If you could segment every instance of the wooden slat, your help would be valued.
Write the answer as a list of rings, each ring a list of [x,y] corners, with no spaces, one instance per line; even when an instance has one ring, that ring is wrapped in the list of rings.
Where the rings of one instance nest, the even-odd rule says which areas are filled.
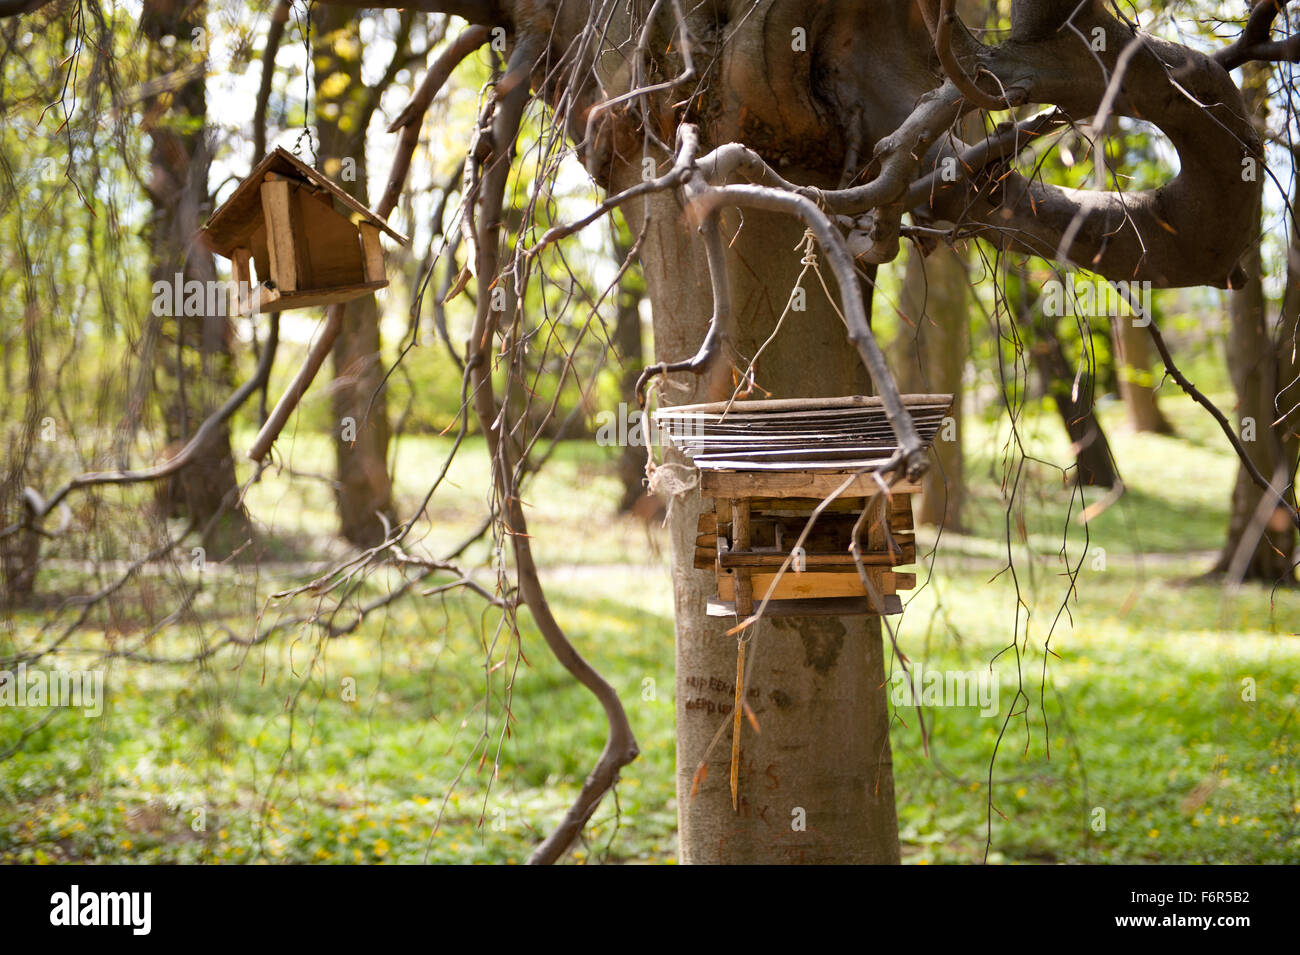
[[[697,548],[694,555],[694,567],[698,569],[709,570],[714,570],[717,557],[717,552],[715,549]]]
[[[751,552],[730,552],[721,557],[721,565],[725,568],[752,567],[780,567],[789,553],[763,553]],[[863,564],[867,566],[893,566],[911,563],[915,561],[915,544],[910,544],[898,556],[887,553],[867,553],[862,555]],[[807,553],[806,565],[810,567],[833,567],[854,570],[856,566],[851,555],[847,553]]]
[[[733,515],[732,531],[734,550],[749,551],[751,542],[750,535],[750,510],[749,501],[745,499],[734,500],[732,505]],[[753,610],[753,593],[749,569],[741,568],[735,574],[735,600],[738,613],[749,615]]]
[[[824,499],[846,481],[848,474],[831,472],[769,472],[701,471],[701,492],[706,496],[733,498],[750,498],[754,497]],[[871,474],[856,475],[839,498],[861,498],[869,496],[880,489]],[[922,487],[918,484],[904,482],[894,487],[894,493],[919,493]]]
[[[252,254],[250,248],[240,247],[232,251],[232,278],[237,283],[252,283],[251,277],[250,262]]]
[[[313,194],[306,185],[296,190],[297,227],[300,243],[308,251],[310,285],[321,288],[360,285],[374,280],[368,276],[358,226],[335,210],[328,194],[323,191]],[[299,288],[307,288],[307,283],[302,281]]]
[[[326,289],[310,289],[280,295],[273,309],[265,300],[261,311],[279,311],[345,302],[374,292],[379,289],[386,287],[387,283],[370,283]]]
[[[379,238],[379,231],[372,225],[363,221],[359,226],[364,258],[366,282],[384,281],[385,277],[384,257]]]
[[[296,291],[299,287],[296,257],[294,247],[291,182],[273,179],[261,183],[261,199],[267,230],[271,272],[277,288],[283,293]]]
[[[867,590],[854,569],[852,572],[807,572],[800,574],[789,572],[783,574],[772,595],[772,599],[798,599],[867,596]],[[876,567],[868,567],[867,571],[880,593],[893,593],[900,589],[910,589],[915,586],[915,574],[902,574]],[[718,578],[718,598],[725,601],[736,601],[738,575],[745,572],[725,570]],[[775,577],[775,573],[756,573],[751,573],[752,600],[761,601]]]
[[[871,607],[867,598],[837,598],[771,600],[765,610],[765,617],[785,617],[874,615],[878,611]],[[707,601],[706,611],[709,616],[720,617],[734,616],[736,612],[734,603],[712,598]],[[903,609],[900,598],[895,594],[883,594],[884,615],[900,614]]]
[[[716,514],[712,511],[704,511],[699,514],[697,525],[697,532],[701,534],[709,533],[716,534],[717,528],[717,519]]]

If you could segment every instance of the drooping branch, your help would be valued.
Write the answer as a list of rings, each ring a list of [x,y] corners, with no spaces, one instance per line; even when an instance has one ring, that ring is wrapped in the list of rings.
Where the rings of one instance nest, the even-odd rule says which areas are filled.
[[[415,94],[387,129],[388,133],[401,132],[387,184],[376,211],[382,217],[387,218],[395,208],[406,180],[426,112],[438,93],[450,77],[457,65],[487,41],[488,29],[483,26],[471,26],[458,35],[439,55],[427,71]]]
[[[533,852],[529,864],[548,864],[557,860],[576,838],[617,779],[619,770],[638,756],[639,749],[617,692],[576,650],[553,615],[543,589],[532,552],[525,514],[515,486],[516,461],[495,395],[492,377],[492,360],[499,313],[493,309],[488,284],[497,281],[500,266],[498,251],[505,193],[511,169],[511,156],[531,90],[528,75],[540,52],[540,42],[528,35],[521,38],[510,58],[499,99],[495,104],[487,140],[476,221],[465,225],[478,231],[474,248],[480,285],[467,365],[471,380],[474,408],[489,448],[495,486],[514,552],[520,599],[527,605],[544,640],[561,665],[597,698],[605,712],[608,726],[607,741],[598,760],[563,819]]]

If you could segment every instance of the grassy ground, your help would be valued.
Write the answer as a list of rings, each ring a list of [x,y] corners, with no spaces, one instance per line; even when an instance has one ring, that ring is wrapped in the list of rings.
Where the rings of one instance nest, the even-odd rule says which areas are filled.
[[[914,711],[900,709],[893,733],[900,827],[906,862],[929,863],[980,860],[991,820],[993,862],[1300,862],[1300,739],[1293,714],[1300,699],[1300,597],[1251,587],[1233,595],[1198,579],[1222,535],[1233,464],[1211,424],[1186,403],[1167,401],[1181,437],[1132,436],[1106,416],[1130,492],[1086,529],[1067,520],[1070,495],[1049,466],[1028,464],[1010,517],[1001,487],[1002,429],[977,423],[968,437],[971,496],[966,534],[944,534],[931,574],[902,617],[898,639],[910,657],[936,669],[996,669],[1002,712],[988,719],[969,708],[927,709],[932,757],[924,757]],[[196,667],[113,662],[108,707],[100,720],[62,711],[0,766],[0,861],[398,861],[519,862],[568,805],[604,740],[600,710],[555,664],[525,617],[521,649],[475,599],[451,596],[405,599],[349,636],[322,643],[301,626],[253,648],[225,651]],[[574,860],[674,861],[672,591],[657,531],[611,516],[617,492],[608,451],[587,444],[565,446],[527,495],[533,533],[556,613],[581,649],[621,691],[643,751],[599,812]],[[249,507],[278,537],[261,567],[210,568],[192,611],[148,641],[156,656],[184,655],[223,622],[243,636],[259,612],[265,624],[316,606],[251,600],[249,583],[263,595],[308,579],[330,551],[323,533],[334,526],[328,486],[285,471],[254,488]],[[134,645],[191,570],[184,565],[152,571],[65,648]],[[454,465],[419,536],[435,554],[473,530],[485,495],[483,446],[471,442]],[[449,439],[411,439],[397,450],[401,502],[415,504],[440,464]],[[1058,423],[1044,414],[1023,429],[1035,454],[1058,463],[1067,454]],[[329,472],[327,445],[299,435],[289,459],[300,474]],[[0,707],[0,752],[7,751],[42,713]],[[0,641],[0,655],[37,641],[35,614],[17,617]],[[45,592],[88,583],[75,566],[55,566],[39,582]],[[1075,601],[1056,619],[1070,582],[1062,572],[1082,560]],[[355,599],[381,595],[396,579],[379,574]],[[1017,574],[1004,573],[1008,526]],[[1053,649],[1044,686],[1043,645]]]

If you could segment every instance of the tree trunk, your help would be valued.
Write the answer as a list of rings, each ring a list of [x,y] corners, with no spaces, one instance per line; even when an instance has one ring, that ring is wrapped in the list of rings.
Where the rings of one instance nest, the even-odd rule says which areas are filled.
[[[341,329],[332,350],[334,377],[331,393],[337,479],[335,495],[342,537],[358,547],[374,546],[385,538],[384,518],[392,519],[392,487],[387,458],[391,436],[385,391],[379,390],[384,376],[377,300],[371,294],[345,303]],[[319,161],[321,170],[361,203],[368,206],[365,134],[370,114],[368,92],[361,80],[362,42],[360,36],[360,12],[337,6],[317,6],[313,13],[313,45],[315,108],[319,138]]]
[[[1118,316],[1112,319],[1112,339],[1120,394],[1127,410],[1130,423],[1135,431],[1170,435],[1174,434],[1174,429],[1160,409],[1155,391],[1148,332],[1144,328],[1136,326],[1131,318]]]
[[[724,634],[737,620],[705,616],[705,600],[716,592],[713,573],[692,568],[700,494],[695,489],[672,502],[671,527],[676,628],[677,791],[681,861],[688,863],[898,863],[899,854],[880,624],[876,616],[765,619],[748,648],[754,662],[746,697],[761,727],[761,734],[742,722],[738,812],[733,811],[729,786],[730,728],[707,758],[707,774],[692,795],[697,769],[733,704],[737,639]],[[656,359],[675,360],[693,355],[703,338],[711,309],[710,284],[698,233],[684,221],[677,198],[659,193],[628,209],[635,230],[642,214],[650,216],[642,259],[654,316]],[[722,215],[734,314],[728,337],[742,355],[752,356],[772,329],[800,270],[797,246],[804,227],[790,219],[746,209],[743,220],[733,212]],[[865,394],[869,382],[837,318],[814,281],[807,290],[808,311],[788,315],[779,340],[765,352],[757,373],[762,386],[781,397]],[[661,396],[671,404],[727,397],[731,383],[730,373],[699,379],[677,374]],[[621,171],[630,184],[639,169]]]
[[[205,78],[202,74],[148,100],[145,124],[151,139],[148,191],[153,209],[149,233],[152,260],[151,281],[171,285],[177,281],[216,282],[217,274],[213,256],[194,240],[209,212],[208,177],[211,157],[206,120]],[[164,415],[169,454],[180,448],[233,389],[232,327],[226,314],[154,316],[162,325],[164,343],[156,354],[166,403]],[[186,516],[207,530],[202,540],[210,558],[224,558],[247,541],[253,530],[239,498],[229,430],[223,425],[188,465],[158,487],[158,501],[169,516]],[[203,56],[194,46],[194,32],[204,26],[204,8],[160,0],[146,0],[142,15],[142,31],[150,42],[149,54],[154,77],[170,76]]]
[[[616,312],[613,342],[620,368],[620,400],[629,414],[638,408],[635,385],[645,361],[640,306],[644,293],[644,282],[635,263],[623,273],[616,296]],[[648,494],[644,484],[646,459],[644,447],[628,442],[620,450],[618,470],[623,492],[619,505],[619,512],[628,513]],[[616,222],[614,248],[617,261],[622,265],[631,251],[634,239]]]
[[[1300,401],[1300,388],[1295,379],[1300,370],[1294,351],[1300,303],[1300,236],[1293,218],[1288,254],[1287,279],[1280,319],[1272,335],[1269,331],[1268,306],[1264,291],[1261,247],[1258,238],[1240,262],[1246,273],[1245,287],[1230,293],[1230,327],[1227,344],[1227,360],[1238,402],[1238,425],[1247,453],[1262,475],[1294,505],[1296,501],[1294,483],[1300,442],[1295,415],[1282,415]],[[1285,512],[1266,499],[1243,465],[1239,465],[1232,495],[1227,540],[1212,572],[1243,580],[1296,582],[1292,557],[1296,546],[1296,531]],[[1247,68],[1243,87],[1249,109],[1262,110],[1266,93],[1267,68]],[[1263,209],[1258,202],[1254,213],[1258,221]],[[1300,185],[1292,202],[1300,198]],[[1283,419],[1276,428],[1272,422]]]
[[[1076,377],[1076,370],[1068,359],[1056,333],[1053,319],[1045,318],[1037,326],[1038,339],[1033,350],[1043,389],[1052,397],[1071,441],[1080,481],[1084,486],[1114,487],[1118,481],[1108,441],[1096,417],[1093,399],[1093,383],[1087,374]]]
[[[911,392],[953,394],[952,423],[945,422],[936,437],[931,469],[925,474],[917,522],[960,531],[964,488],[962,438],[962,379],[969,348],[969,283],[963,255],[942,244],[926,258],[914,246],[909,249],[900,305],[907,321],[903,323],[895,368],[900,389]]]

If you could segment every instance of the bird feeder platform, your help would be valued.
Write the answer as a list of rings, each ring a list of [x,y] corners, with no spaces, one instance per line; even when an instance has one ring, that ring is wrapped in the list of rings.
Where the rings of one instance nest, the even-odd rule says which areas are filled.
[[[404,246],[408,240],[336,184],[280,147],[262,160],[202,229],[199,237],[210,250],[232,261],[232,278],[239,292],[236,305],[240,315],[346,302],[388,286],[380,232]]]
[[[896,614],[903,608],[898,593],[915,587],[915,574],[896,569],[916,562],[916,551],[911,500],[922,485],[904,480],[884,492],[877,473],[897,451],[897,443],[879,397],[850,396],[841,398],[760,400],[712,403],[660,409],[655,416],[665,438],[699,468],[701,495],[710,502],[698,519],[694,566],[715,571],[718,594],[707,604],[710,616],[749,615],[771,590],[766,615],[811,615]],[[932,443],[952,405],[952,395],[904,395],[903,400],[926,447]],[[815,510],[829,497],[800,549],[795,546]],[[859,519],[860,570],[850,548]]]

